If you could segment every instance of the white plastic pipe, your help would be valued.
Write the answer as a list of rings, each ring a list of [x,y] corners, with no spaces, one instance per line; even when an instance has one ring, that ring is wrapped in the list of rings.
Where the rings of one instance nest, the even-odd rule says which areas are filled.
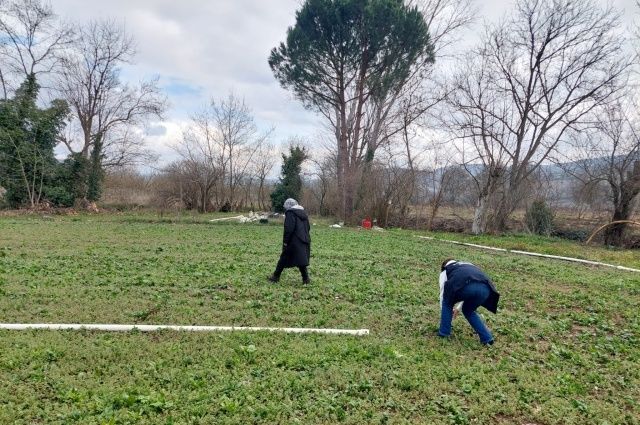
[[[465,246],[473,247],[483,249],[517,254],[561,260],[591,265],[609,267],[632,272],[640,272],[640,269],[637,269],[624,266],[616,265],[594,261],[562,256],[551,255],[525,251],[500,248],[475,244],[437,238],[425,236],[420,236],[416,235],[418,238],[448,243]]]
[[[199,332],[226,331],[264,331],[294,333],[314,333],[363,336],[369,334],[369,329],[334,329],[312,328],[296,328],[262,327],[226,326],[185,326],[175,325],[107,324],[22,324],[0,323],[0,329],[15,330],[43,329],[48,330],[93,330],[123,332],[135,330],[146,332],[151,332],[165,329],[169,330]]]
[[[244,217],[243,215],[238,215],[240,216],[227,217],[215,219],[210,219],[209,222],[213,222],[229,220],[245,218]]]

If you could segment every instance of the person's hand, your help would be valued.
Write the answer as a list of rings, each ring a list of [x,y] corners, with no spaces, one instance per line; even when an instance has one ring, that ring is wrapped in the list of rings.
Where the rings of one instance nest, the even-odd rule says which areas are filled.
[[[459,314],[459,309],[458,311],[455,307],[452,311],[453,317],[453,319],[457,319],[456,318]]]

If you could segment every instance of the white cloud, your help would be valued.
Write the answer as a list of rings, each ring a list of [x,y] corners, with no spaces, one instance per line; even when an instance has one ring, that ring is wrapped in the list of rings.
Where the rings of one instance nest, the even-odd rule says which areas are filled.
[[[161,123],[167,130],[165,134],[150,135],[146,138],[151,147],[167,158],[172,158],[173,152],[165,147],[180,134],[179,127],[211,97],[222,98],[231,90],[244,97],[253,110],[258,124],[263,130],[275,126],[274,141],[284,141],[290,136],[299,135],[315,141],[323,123],[318,116],[308,111],[276,82],[267,63],[270,50],[284,40],[287,28],[295,23],[295,12],[302,0],[116,0],[102,1],[80,0],[52,0],[52,6],[61,17],[77,22],[108,18],[123,22],[137,43],[136,63],[123,69],[123,78],[133,81],[158,76],[171,104],[166,120]],[[483,19],[495,20],[511,9],[514,1],[488,0],[477,3]],[[638,13],[633,0],[614,0],[614,5],[625,10],[625,19],[629,23]],[[463,44],[468,45],[477,41],[479,25],[465,33]]]
[[[52,0],[52,6],[61,17],[80,23],[95,19],[110,18],[124,23],[128,32],[136,40],[137,52],[135,63],[123,69],[123,78],[132,82],[157,76],[172,105],[163,124],[167,129],[167,135],[146,136],[150,144],[163,144],[178,124],[203,107],[211,97],[223,98],[231,91],[244,97],[253,110],[257,122],[261,130],[276,126],[275,140],[284,140],[292,135],[311,136],[316,130],[319,120],[313,113],[307,111],[287,92],[279,87],[266,62],[271,49],[284,39],[287,27],[294,23],[299,0],[256,1],[250,0],[220,1],[197,1],[139,0],[135,1],[113,0],[106,2],[79,0]],[[163,149],[162,154],[169,154]]]
[[[184,128],[188,125],[188,121],[176,120],[169,121],[155,122],[150,124],[150,127],[163,127],[165,130],[163,134],[145,134],[144,139],[151,152],[159,156],[159,160],[151,167],[158,168],[166,165],[172,161],[179,158],[173,147],[177,145],[181,141]]]

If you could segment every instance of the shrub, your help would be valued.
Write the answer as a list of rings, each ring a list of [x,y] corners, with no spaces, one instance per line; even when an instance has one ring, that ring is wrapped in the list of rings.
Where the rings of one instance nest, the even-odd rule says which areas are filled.
[[[579,229],[559,229],[557,228],[552,231],[552,236],[575,241],[582,242],[586,241],[590,234],[587,230]]]
[[[536,200],[528,208],[525,215],[525,225],[529,231],[535,234],[549,236],[553,230],[553,226],[554,214],[547,204],[542,200]]]

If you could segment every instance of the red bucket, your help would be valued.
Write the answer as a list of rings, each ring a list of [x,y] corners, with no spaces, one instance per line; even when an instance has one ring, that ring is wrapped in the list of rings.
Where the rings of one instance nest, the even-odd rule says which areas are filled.
[[[363,219],[362,222],[362,227],[365,229],[371,229],[372,227],[372,223],[371,219],[367,217],[368,218]]]

